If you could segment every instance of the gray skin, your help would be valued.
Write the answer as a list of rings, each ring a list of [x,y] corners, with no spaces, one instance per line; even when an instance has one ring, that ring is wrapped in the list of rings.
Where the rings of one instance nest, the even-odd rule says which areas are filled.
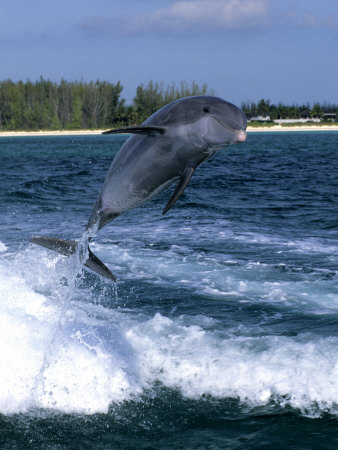
[[[125,211],[138,206],[154,197],[178,180],[178,186],[163,211],[163,215],[173,206],[188,184],[196,168],[204,161],[211,157],[216,151],[236,142],[244,142],[246,138],[246,119],[244,113],[234,105],[219,98],[207,96],[197,96],[184,98],[171,103],[161,109],[148,118],[141,126],[121,128],[104,132],[105,134],[116,133],[133,133],[134,135],[127,140],[114,158],[107,175],[101,192],[95,204],[85,234],[85,246],[88,252],[84,265],[109,280],[116,281],[115,277],[107,267],[92,252],[88,245],[91,239],[98,230]],[[32,242],[67,256],[81,251],[83,245],[79,242],[46,236],[32,236]]]
[[[88,228],[94,227],[100,229],[109,222],[125,211],[139,206],[157,195],[179,180],[179,185],[163,211],[164,215],[174,204],[189,182],[196,168],[204,161],[211,157],[216,151],[236,142],[244,142],[246,138],[245,130],[247,123],[244,113],[234,105],[219,98],[208,96],[195,96],[177,100],[167,105],[152,115],[140,126],[109,130],[104,134],[117,133],[135,133],[125,143],[114,158],[107,175],[101,192],[95,204],[88,224]]]

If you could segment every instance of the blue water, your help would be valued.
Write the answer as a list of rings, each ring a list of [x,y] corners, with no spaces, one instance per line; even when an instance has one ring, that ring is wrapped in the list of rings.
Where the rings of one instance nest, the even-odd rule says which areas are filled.
[[[0,448],[67,448],[298,449],[338,449],[338,176],[338,132],[249,134],[247,143],[226,148],[198,169],[186,191],[166,217],[160,214],[170,195],[169,191],[141,207],[124,214],[99,232],[91,248],[119,279],[116,285],[86,270],[74,280],[76,257],[66,258],[30,243],[30,236],[46,234],[62,238],[80,239],[112,158],[126,136],[0,138],[0,211]]]

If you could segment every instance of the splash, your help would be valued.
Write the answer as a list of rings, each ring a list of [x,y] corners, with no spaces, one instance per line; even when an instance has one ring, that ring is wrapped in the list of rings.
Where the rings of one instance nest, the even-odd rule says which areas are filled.
[[[226,328],[220,327],[217,321],[206,316],[181,316],[170,318],[158,313],[148,316],[122,312],[95,304],[98,293],[91,290],[79,290],[76,284],[62,284],[65,271],[65,261],[58,256],[52,264],[45,250],[32,247],[13,256],[9,253],[0,258],[0,324],[2,331],[0,347],[1,362],[0,379],[0,411],[4,414],[23,412],[37,407],[69,413],[91,414],[108,411],[110,405],[137,398],[143,392],[160,382],[164,387],[180,391],[184,397],[195,399],[208,395],[217,398],[235,398],[252,406],[265,405],[274,402],[281,406],[290,405],[308,415],[315,416],[325,411],[336,415],[338,400],[338,337],[318,338],[316,334],[304,333],[294,336],[280,336],[259,333],[259,328],[240,325]],[[72,276],[78,272],[74,267]]]

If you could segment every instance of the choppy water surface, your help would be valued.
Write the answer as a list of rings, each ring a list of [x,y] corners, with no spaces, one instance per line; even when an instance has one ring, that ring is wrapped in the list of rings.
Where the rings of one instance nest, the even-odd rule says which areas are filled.
[[[0,238],[0,445],[4,448],[201,448],[257,449],[261,448],[338,449],[338,289],[337,285],[338,239],[338,133],[314,133],[250,134],[246,143],[226,149],[198,169],[184,195],[166,217],[160,214],[169,196],[169,191],[147,204],[121,216],[98,233],[92,248],[119,278],[117,286],[87,271],[73,281],[75,261],[29,243],[33,234],[46,234],[63,238],[80,238],[113,156],[126,138],[120,136],[0,138],[1,211]]]

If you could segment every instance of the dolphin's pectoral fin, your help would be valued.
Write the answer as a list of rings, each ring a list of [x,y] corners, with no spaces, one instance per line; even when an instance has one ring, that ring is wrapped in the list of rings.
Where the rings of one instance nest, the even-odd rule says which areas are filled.
[[[34,243],[49,249],[66,256],[69,256],[73,254],[77,251],[77,245],[78,245],[76,241],[65,240],[46,236],[33,236],[30,240]],[[89,255],[87,260],[84,265],[95,272],[104,277],[112,281],[116,281],[116,277],[112,273],[104,264],[104,263],[97,258],[88,246]]]
[[[196,166],[187,166],[184,171],[180,179],[180,181],[177,187],[172,196],[168,202],[166,206],[162,212],[163,215],[167,213],[170,209],[176,202],[183,192],[187,186],[196,168]]]
[[[104,134],[124,133],[128,133],[155,136],[162,135],[167,131],[167,127],[157,126],[146,126],[148,125],[142,126],[143,125],[139,126],[129,127],[124,127],[108,130],[101,133]]]

